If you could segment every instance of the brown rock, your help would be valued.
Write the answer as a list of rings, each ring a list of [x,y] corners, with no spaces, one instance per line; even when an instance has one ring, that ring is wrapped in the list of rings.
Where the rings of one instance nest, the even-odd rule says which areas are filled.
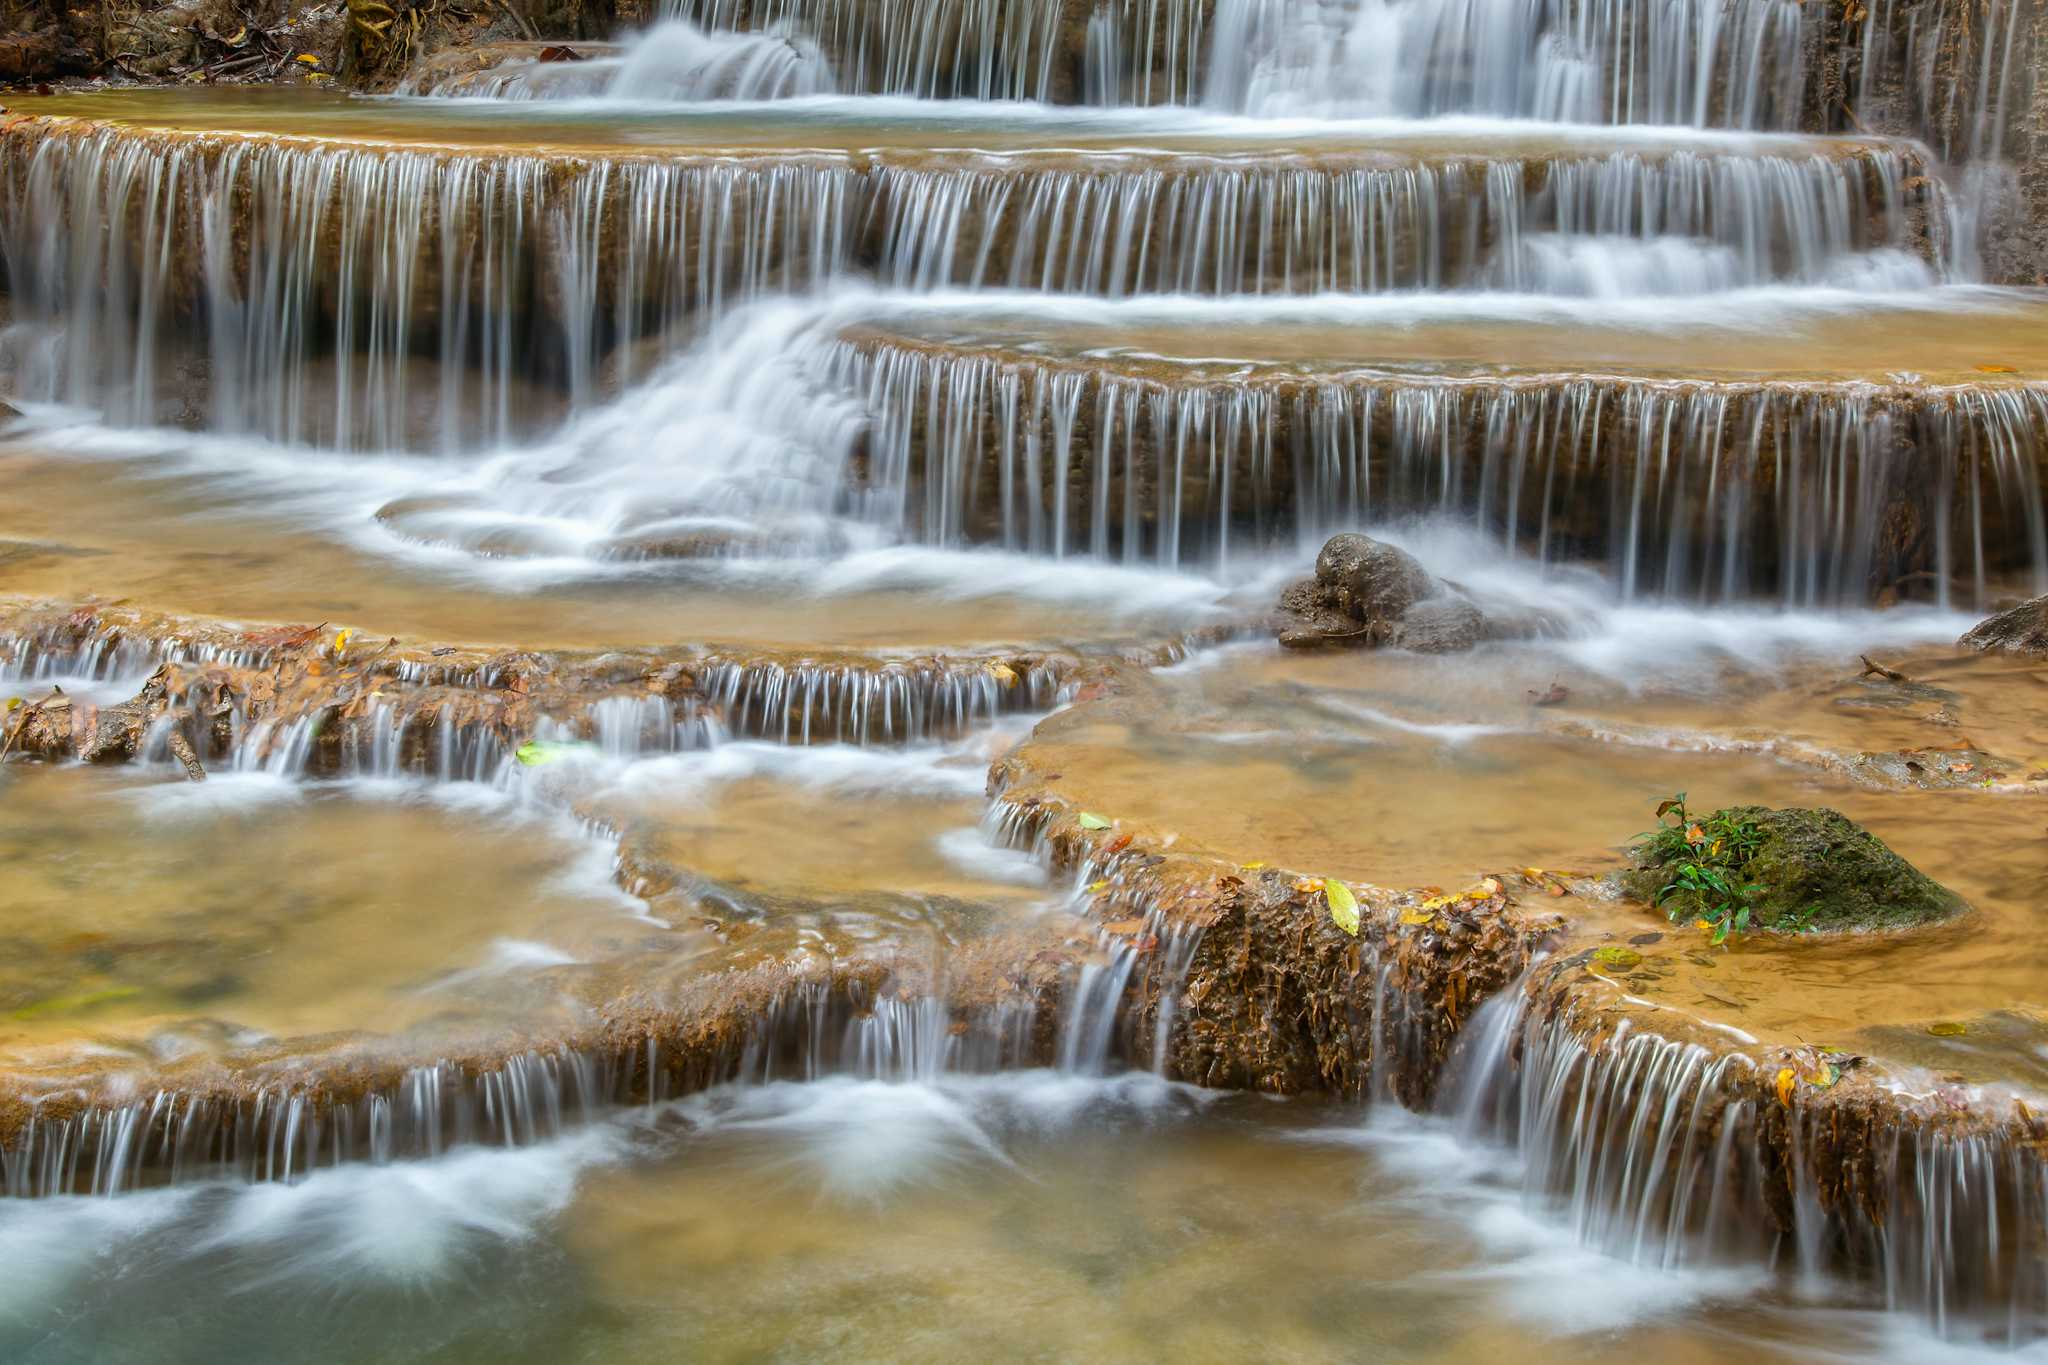
[[[2032,657],[2048,657],[2048,596],[2040,596],[1987,618],[1962,636],[1957,643],[1962,648]]]

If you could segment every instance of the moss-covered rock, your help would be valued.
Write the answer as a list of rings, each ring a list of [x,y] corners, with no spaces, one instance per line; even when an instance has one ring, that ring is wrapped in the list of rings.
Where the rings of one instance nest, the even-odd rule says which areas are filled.
[[[1759,888],[1750,895],[1751,927],[1767,929],[1799,925],[1817,930],[1864,932],[1909,928],[1949,918],[1969,908],[1962,898],[1917,870],[1868,831],[1835,810],[1734,807],[1707,817],[1707,823],[1724,820],[1755,825],[1763,840],[1737,874],[1739,883]],[[1624,890],[1638,899],[1654,902],[1660,890],[1671,882],[1679,854],[1647,845],[1637,851],[1636,865],[1621,877]],[[1694,892],[1678,892],[1661,907],[1684,918],[1707,916],[1709,911]]]

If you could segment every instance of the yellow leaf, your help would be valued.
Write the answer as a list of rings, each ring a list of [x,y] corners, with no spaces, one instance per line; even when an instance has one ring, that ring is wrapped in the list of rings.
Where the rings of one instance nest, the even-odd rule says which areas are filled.
[[[1790,1108],[1791,1098],[1796,1085],[1797,1075],[1795,1070],[1789,1067],[1778,1070],[1775,1081],[1775,1090],[1781,1105]]]
[[[1001,663],[991,663],[986,666],[989,674],[1005,686],[1016,684],[1018,676],[1013,668]]]
[[[1268,865],[1263,861],[1252,861],[1240,865],[1240,870],[1245,871],[1255,871],[1263,869]]]
[[[1430,924],[1435,917],[1425,904],[1425,908],[1412,909],[1401,913],[1399,920],[1400,924],[1413,926]]]
[[[341,630],[336,635],[333,646],[333,652],[338,660],[343,654],[351,634],[350,630]]]
[[[1098,894],[1107,889],[1111,883],[1106,879],[1102,879],[1092,882],[1087,889],[1090,894]]]
[[[1521,870],[1523,875],[1528,878],[1537,879],[1544,876],[1543,869],[1535,867],[1526,867]]]
[[[1332,921],[1341,929],[1353,937],[1358,936],[1360,925],[1359,907],[1354,894],[1345,883],[1332,879],[1325,882],[1325,895]]]
[[[1617,945],[1608,945],[1595,950],[1593,957],[1599,964],[1624,972],[1631,970],[1640,965],[1643,959],[1641,954],[1630,948]]]
[[[1502,888],[1500,882],[1492,877],[1486,877],[1463,893],[1465,899],[1480,901],[1486,900],[1498,894]]]
[[[297,54],[296,61],[309,67],[316,67],[320,65],[320,59],[316,54],[306,53]]]
[[[1961,1023],[1949,1021],[1932,1023],[1926,1031],[1931,1035],[1939,1037],[1951,1037],[1964,1036],[1967,1031],[1965,1026]]]
[[[1299,893],[1308,894],[1313,894],[1323,889],[1323,883],[1321,879],[1308,877],[1297,878],[1293,885],[1293,889]]]
[[[1974,367],[1981,373],[2017,373],[2016,368],[2011,366],[1998,364],[1981,364]]]

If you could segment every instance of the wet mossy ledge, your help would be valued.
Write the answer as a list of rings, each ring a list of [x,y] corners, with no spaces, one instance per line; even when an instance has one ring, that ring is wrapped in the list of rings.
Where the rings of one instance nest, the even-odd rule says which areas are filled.
[[[1867,830],[1833,809],[1776,809],[1744,805],[1716,811],[1667,840],[1638,844],[1632,868],[1619,875],[1619,883],[1631,897],[1663,908],[1672,918],[1688,922],[1717,919],[1724,905],[1733,903],[1749,913],[1740,927],[1770,930],[1864,933],[1911,929],[1943,922],[1968,912],[1967,902],[1908,863]],[[1685,874],[1688,866],[1726,873],[1721,881],[1705,886]],[[1738,837],[1744,847],[1725,856],[1720,844]]]
[[[21,701],[0,724],[14,754],[33,757],[117,762],[138,757],[152,723],[169,719],[204,762],[227,759],[315,776],[362,772],[482,779],[530,739],[616,743],[625,751],[683,748],[704,731],[794,743],[887,743],[952,736],[1003,715],[1045,709],[1084,663],[1082,653],[1001,647],[950,654],[822,652],[701,646],[610,651],[548,651],[402,641],[334,623],[277,625],[182,617],[122,606],[0,600],[0,663],[8,695]],[[93,707],[41,679],[65,676],[107,681],[148,676],[136,698],[117,706]],[[1184,658],[1188,642],[1174,638],[1129,646],[1129,654],[1150,663]]]

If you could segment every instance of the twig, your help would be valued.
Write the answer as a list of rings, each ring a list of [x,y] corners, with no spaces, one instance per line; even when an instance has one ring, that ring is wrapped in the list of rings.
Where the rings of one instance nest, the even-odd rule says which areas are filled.
[[[1865,677],[1874,675],[1893,683],[1906,683],[1911,681],[1908,676],[1896,670],[1875,662],[1866,655],[1858,655],[1865,668],[1860,676]]]

